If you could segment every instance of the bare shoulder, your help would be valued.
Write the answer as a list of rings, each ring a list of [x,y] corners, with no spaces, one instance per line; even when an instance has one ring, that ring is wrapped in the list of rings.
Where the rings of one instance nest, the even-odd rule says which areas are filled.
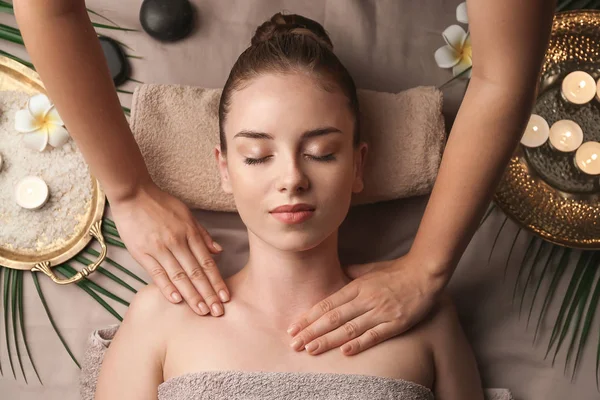
[[[155,285],[151,283],[138,290],[131,303],[124,317],[123,324],[133,325],[139,328],[150,327],[157,329],[156,333],[160,333],[160,327],[165,325],[167,319],[173,317],[170,309],[176,306],[170,303],[163,295],[159,288]]]

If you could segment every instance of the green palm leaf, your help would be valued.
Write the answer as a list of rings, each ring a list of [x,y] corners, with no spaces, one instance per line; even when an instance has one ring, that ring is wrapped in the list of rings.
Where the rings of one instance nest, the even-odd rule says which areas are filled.
[[[80,285],[85,286],[98,292],[126,306],[129,306],[129,303],[118,296],[115,295],[96,283],[91,280],[87,278],[85,278],[79,282],[82,284]],[[67,264],[62,264],[61,267],[68,271],[71,276],[76,274],[77,270],[71,266]]]
[[[140,31],[136,29],[124,28],[117,26],[113,26],[97,23],[92,23],[93,26],[97,28],[107,29],[112,30],[124,31],[133,32],[138,32]]]
[[[39,375],[36,367],[31,356],[26,336],[24,319],[23,316],[23,299],[24,295],[23,286],[23,280],[24,282],[23,275],[25,274],[20,274],[20,278],[18,284],[18,289],[19,293],[18,298],[19,323],[21,329],[21,333],[25,347],[27,355],[30,360],[33,369],[39,382],[43,385]]]
[[[109,271],[99,266],[96,271],[101,274],[106,276],[117,283],[134,293],[138,292],[132,287]],[[73,259],[77,261],[86,266],[92,264],[92,261],[80,255],[76,255]]]
[[[116,318],[120,321],[122,321],[122,317],[107,303],[91,289],[81,281],[75,284],[79,287],[92,297],[110,313]],[[63,266],[59,266],[55,267],[57,271],[68,278],[69,278],[76,274]]]
[[[565,248],[562,255],[557,268],[555,271],[547,293],[544,300],[537,323],[533,341],[534,344],[536,341],[541,323],[546,313],[548,307],[552,300],[555,291],[557,287],[559,282],[563,275],[569,263],[570,255],[572,253],[572,249],[568,248]]]
[[[111,259],[107,257],[104,261],[112,265],[116,268],[140,282],[144,284],[145,286],[148,283],[118,263]],[[101,254],[94,249],[90,247],[89,247],[85,249],[85,253],[86,252],[96,257],[97,257]]]
[[[494,250],[500,235],[505,225],[508,220],[508,217],[506,216],[497,234],[496,235],[494,240],[492,246],[488,259],[487,266],[489,267],[493,253]]]
[[[583,327],[575,360],[572,378],[574,378],[575,374],[575,370],[579,362],[582,350],[587,340],[594,317],[596,313],[597,306],[600,298],[600,278],[596,282],[593,294],[588,307],[586,316]],[[594,264],[591,268],[594,269],[598,269],[599,266],[598,263],[599,258],[597,257]],[[598,374],[598,370],[596,370],[596,377]],[[600,349],[600,344],[598,348]],[[599,254],[598,252],[595,254]]]
[[[66,342],[60,333],[52,317],[44,296],[38,281],[37,273],[33,272],[32,275],[33,281],[43,306],[51,324],[54,330],[57,334],[61,342],[71,358],[75,363],[77,367],[81,369],[80,365],[71,351]]]
[[[519,228],[511,245],[506,262],[504,270],[503,279],[503,283],[506,279],[506,278],[509,262],[511,258],[512,253],[518,238],[523,229]]]
[[[573,274],[565,295],[551,335],[547,351],[545,357],[546,358],[558,337],[560,329],[562,326],[564,316],[568,309],[581,277],[590,258],[590,252],[582,251],[575,270]]]
[[[596,272],[592,267],[590,269],[591,261],[590,259],[586,264],[585,270],[580,280],[570,305],[569,310],[565,319],[560,336],[558,340],[552,362],[554,364],[558,353],[571,325],[571,322],[576,313],[577,313],[573,335],[570,347],[572,346],[579,329],[579,325],[583,311],[584,306],[592,284],[591,280]],[[567,361],[565,364],[565,370],[566,370],[568,363],[570,351],[567,351]]]
[[[35,70],[34,65],[18,57],[12,55],[2,50],[0,50],[0,55],[2,55],[12,59],[34,70]]]
[[[11,269],[6,269],[4,276],[4,294],[3,298],[4,310],[4,320],[6,340],[7,349],[8,351],[9,361],[14,378],[16,379],[16,375],[14,370],[10,348],[9,329],[9,297],[10,283],[12,279],[12,275],[14,271]]]
[[[22,274],[22,271],[18,270],[14,270],[12,274],[11,285],[11,294],[12,316],[13,336],[17,357],[24,379],[27,384],[27,379],[24,370],[21,357],[20,350],[18,343],[17,326],[17,302],[18,296],[17,287],[17,278],[19,274]]]
[[[530,308],[528,315],[526,329],[528,328],[534,306],[540,286],[546,275],[548,268],[552,262],[554,255],[555,251],[560,251],[561,247],[557,246],[552,246],[551,252],[539,277],[533,296]]]
[[[546,268],[549,263],[551,259],[554,252],[554,246],[550,245],[547,241],[543,241],[539,248],[535,258],[533,262],[528,275],[525,282],[521,297],[519,309],[519,319],[520,319],[524,302],[525,296],[527,292],[527,288],[529,287],[529,283],[533,274],[537,267],[537,261],[544,251],[547,246],[552,246],[552,248],[546,262]]]
[[[530,242],[527,249],[520,266],[517,276],[513,293],[513,299],[512,297],[513,304],[517,293],[519,283],[521,279],[521,276],[527,265],[528,264],[529,256],[537,243],[542,241],[536,237],[533,237]],[[534,259],[534,263],[539,253],[540,247],[543,245],[540,243],[538,250]]]

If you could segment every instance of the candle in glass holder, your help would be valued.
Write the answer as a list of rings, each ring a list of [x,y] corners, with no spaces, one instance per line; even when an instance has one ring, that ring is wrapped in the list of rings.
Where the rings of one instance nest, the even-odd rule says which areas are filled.
[[[555,149],[562,152],[571,152],[577,150],[583,142],[583,132],[580,126],[575,121],[565,119],[564,120],[560,120],[554,123],[550,129],[549,138],[551,146]]]
[[[565,100],[575,104],[583,104],[587,103],[593,99],[597,92],[597,86],[595,81],[591,75],[582,71],[575,71],[568,74],[563,80],[561,94]]]
[[[583,172],[590,175],[600,175],[600,143],[591,141],[582,144],[579,148],[575,154],[575,163],[578,168]]]
[[[15,187],[15,197],[17,204],[26,209],[33,210],[41,208],[47,201],[49,197],[49,190],[47,184],[40,178],[33,176],[27,176],[18,182]]]
[[[530,119],[527,126],[525,131],[521,139],[521,144],[527,147],[538,147],[544,144],[548,140],[550,128],[546,120],[542,117],[536,114],[531,114]]]

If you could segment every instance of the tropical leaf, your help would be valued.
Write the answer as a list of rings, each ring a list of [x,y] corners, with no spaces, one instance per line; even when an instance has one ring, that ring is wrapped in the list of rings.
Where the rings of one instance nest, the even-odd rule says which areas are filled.
[[[508,216],[506,216],[500,228],[497,233],[493,242],[492,246],[488,259],[487,266],[489,267],[493,253],[494,250],[500,235],[505,225],[508,220]]]
[[[121,316],[107,303],[87,285],[82,282],[78,282],[75,284],[88,294],[110,313],[121,322],[123,320]],[[69,270],[63,265],[59,266],[54,267],[59,273],[68,278],[72,277],[76,273]]]
[[[555,251],[560,251],[561,247],[553,245],[550,254],[539,277],[532,299],[530,309],[528,315],[526,329],[528,329],[529,324],[534,306],[541,284],[544,280],[547,271],[549,267],[552,262],[554,255]]]
[[[9,329],[9,297],[10,283],[12,279],[13,269],[5,269],[4,278],[4,292],[3,296],[4,314],[4,319],[6,342],[9,359],[9,363],[14,377],[16,380],[16,375],[14,370],[10,348]]]
[[[132,272],[113,260],[107,257],[104,261],[111,265],[145,285],[147,285],[147,282],[142,279]],[[84,250],[93,256],[97,257],[101,254],[94,249],[90,247],[89,247]]]
[[[519,283],[521,279],[521,276],[527,265],[529,258],[528,258],[537,243],[542,241],[536,237],[532,237],[521,263],[520,268],[518,272],[513,292],[512,301],[514,302],[517,292]],[[536,253],[536,257],[533,259],[537,258],[537,254],[539,253],[539,249],[541,246],[541,242],[538,248],[538,253]]]
[[[18,296],[17,287],[17,278],[20,273],[22,274],[22,271],[18,270],[14,270],[12,274],[11,279],[11,312],[12,316],[13,336],[14,343],[16,351],[17,358],[25,381],[27,384],[27,381],[22,362],[19,345],[18,346],[17,323],[17,302]]]
[[[590,258],[590,252],[583,251],[581,254],[569,285],[566,292],[553,329],[545,357],[546,358],[558,337],[560,329],[563,323],[563,319],[568,309],[581,277]]]
[[[83,278],[79,283],[83,286],[87,286],[87,287],[96,291],[124,305],[129,306],[129,303],[118,296],[115,295],[93,281],[87,278]],[[61,266],[68,271],[71,276],[76,274],[77,270],[68,264],[62,264]]]
[[[505,281],[509,263],[514,248],[518,238],[523,229],[519,228],[511,245],[507,258],[504,270],[503,278],[503,282]]]
[[[557,268],[555,271],[547,293],[544,300],[536,326],[536,330],[534,334],[533,343],[536,341],[541,323],[546,313],[548,307],[552,300],[555,291],[562,277],[568,266],[572,249],[568,248],[565,248],[562,255]]]
[[[529,283],[534,273],[537,268],[537,262],[538,256],[540,256],[547,246],[551,246],[551,250],[549,254],[545,264],[544,269],[545,270],[549,264],[555,251],[554,246],[543,240],[542,243],[535,258],[524,285],[524,289],[522,293],[521,298],[519,309],[519,319],[522,313],[522,309],[524,302],[525,296],[527,292],[527,288],[529,287]]]
[[[23,305],[23,301],[24,293],[23,289],[24,273],[19,276],[18,289],[19,293],[18,298],[19,323],[21,330],[21,334],[27,355],[29,359],[33,369],[39,382],[43,385],[34,362],[31,356],[27,339],[25,328],[25,324],[23,314],[24,310]]]
[[[33,281],[45,311],[51,324],[53,328],[67,352],[71,358],[77,366],[77,367],[81,369],[80,365],[75,357],[64,339],[60,333],[52,317],[39,283],[38,277],[36,272],[31,272]]]

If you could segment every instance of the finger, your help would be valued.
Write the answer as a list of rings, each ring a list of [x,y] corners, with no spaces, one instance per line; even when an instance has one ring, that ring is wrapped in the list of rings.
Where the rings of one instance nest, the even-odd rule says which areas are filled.
[[[214,241],[210,235],[202,225],[196,220],[196,226],[201,236],[203,242],[208,250],[213,254],[218,254],[222,252],[223,248],[215,241]]]
[[[308,345],[312,343],[311,350],[316,344],[319,349],[325,351],[331,348],[339,346],[339,344],[330,344],[331,334],[323,336],[329,332],[335,331],[339,331],[340,327],[344,326],[357,317],[369,311],[355,301],[351,301],[336,308],[326,313],[320,318],[307,327],[294,338],[291,345],[292,348],[297,351],[304,349]],[[357,336],[357,335],[350,338],[346,338],[342,343]],[[346,329],[354,328],[354,325],[346,327]]]
[[[408,329],[408,326],[397,321],[393,321],[391,322],[385,322],[366,330],[363,334],[345,344],[341,348],[341,352],[345,355],[355,355],[368,349],[382,342],[398,335]],[[364,323],[359,321],[357,324]]]
[[[149,254],[143,254],[144,255],[135,258],[149,274],[156,285],[167,299],[171,302],[176,304],[181,302],[183,299],[181,295],[169,278],[164,268]]]
[[[374,269],[375,269],[376,264],[372,263],[367,263],[369,264],[357,264],[346,267],[346,271],[347,275],[354,279],[356,279],[363,275],[370,272]]]
[[[229,290],[226,285],[217,266],[205,245],[205,242],[201,241],[198,236],[193,236],[188,239],[188,244],[191,251],[196,260],[199,262],[212,288],[222,302],[227,302],[230,298]]]
[[[293,321],[287,331],[291,336],[295,336],[311,324],[328,312],[341,305],[349,302],[358,296],[358,286],[350,283],[332,295],[321,301],[314,306],[308,311]]]
[[[207,256],[210,261],[201,261],[205,265],[201,265],[191,252],[189,248],[178,247],[173,250],[173,254],[188,276],[190,281],[197,291],[202,297],[204,301],[209,307],[213,316],[221,316],[223,313],[223,307],[219,299],[205,273],[205,268],[213,268],[209,264],[215,264],[209,253]]]
[[[203,299],[191,282],[188,276],[170,250],[164,247],[155,257],[164,268],[170,280],[175,286],[190,308],[200,315],[205,315],[210,312]],[[202,307],[203,303],[206,308]]]

